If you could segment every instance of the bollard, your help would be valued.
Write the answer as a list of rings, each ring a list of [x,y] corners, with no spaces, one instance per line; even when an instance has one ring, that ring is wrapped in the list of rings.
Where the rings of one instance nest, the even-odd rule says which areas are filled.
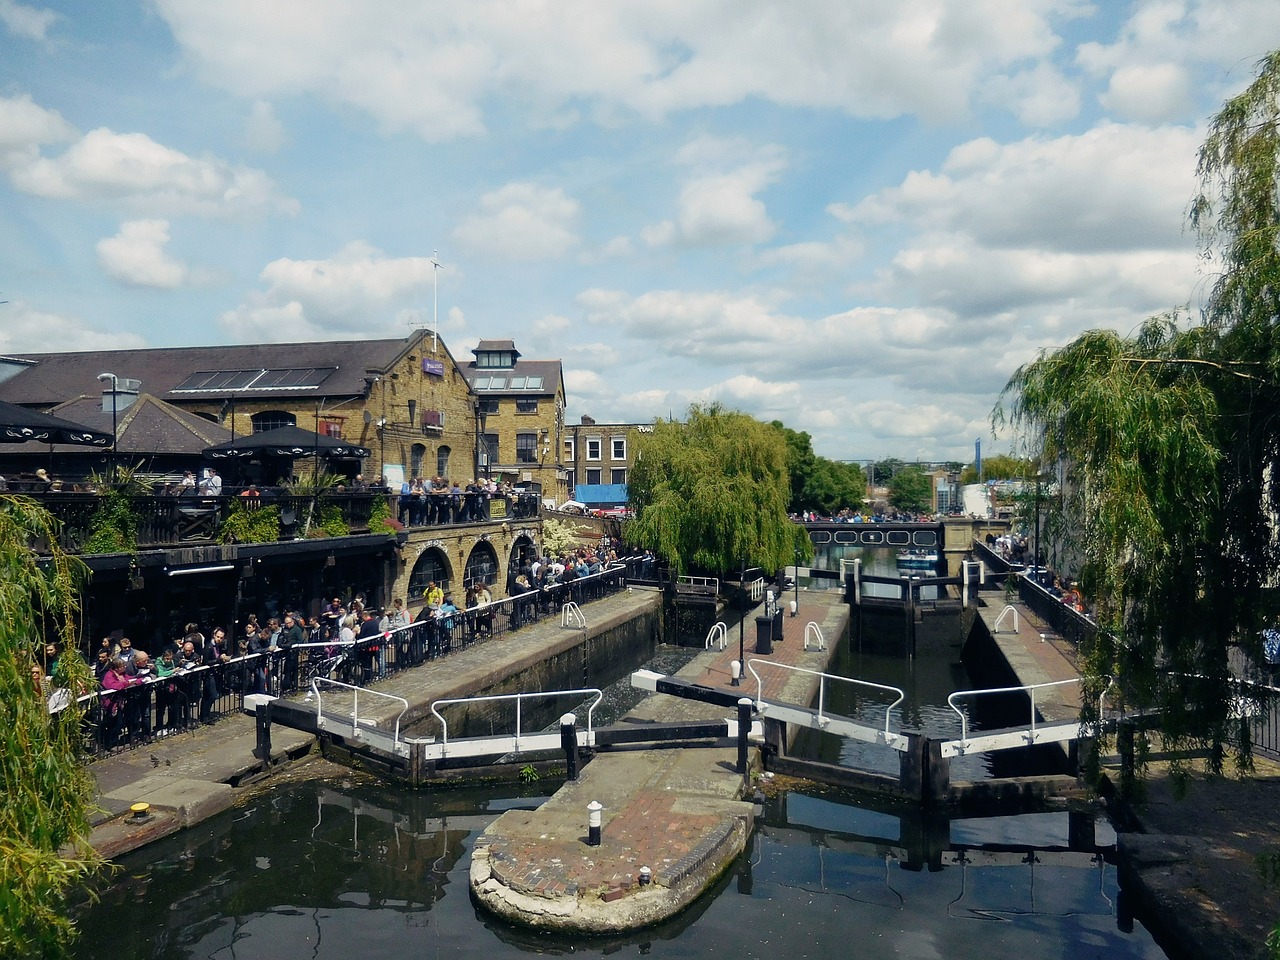
[[[588,846],[599,846],[601,839],[602,804],[594,800],[588,804]]]
[[[741,661],[735,660],[731,662],[731,686],[735,687],[740,686],[741,682],[742,665]]]
[[[796,617],[798,610],[798,603],[794,600],[789,601],[790,615],[792,617]]]
[[[572,713],[566,713],[560,717],[561,744],[565,754],[566,762],[566,775],[569,782],[578,780],[579,764],[578,745],[576,735],[576,715]]]
[[[750,731],[753,702],[750,698],[744,697],[737,700],[738,718],[738,756],[737,771],[743,775],[745,785],[748,780],[748,736]]]
[[[270,701],[259,705],[255,714],[256,726],[256,747],[252,754],[263,763],[264,767],[270,767],[272,753],[271,730],[271,706]]]
[[[652,880],[652,872],[650,867],[646,865],[641,867],[639,873],[639,884],[642,886],[646,886],[650,884]]]

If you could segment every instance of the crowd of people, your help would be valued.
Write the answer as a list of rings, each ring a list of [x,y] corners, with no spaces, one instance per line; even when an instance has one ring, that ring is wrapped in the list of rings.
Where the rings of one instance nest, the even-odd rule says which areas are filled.
[[[516,517],[537,514],[537,494],[519,492],[508,482],[500,483],[491,478],[471,480],[464,484],[437,476],[430,478],[412,477],[401,484],[395,507],[396,516],[400,523],[408,527],[476,522],[481,522],[491,518],[491,502],[502,498],[511,508],[507,514]]]

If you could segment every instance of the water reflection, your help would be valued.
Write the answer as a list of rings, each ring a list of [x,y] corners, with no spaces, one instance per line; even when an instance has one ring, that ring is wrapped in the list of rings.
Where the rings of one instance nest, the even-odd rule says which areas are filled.
[[[848,956],[974,958],[1016,954],[1024,960],[1105,955],[1112,960],[1145,960],[1164,956],[1140,925],[1125,933],[1117,921],[1117,880],[1105,853],[1114,837],[1098,833],[1099,848],[1080,846],[1091,831],[1068,827],[1065,814],[948,823],[852,805],[840,792],[785,792],[771,799],[742,859],[696,906],[668,923],[637,934],[601,940],[571,939],[508,926],[477,912],[468,895],[467,877],[474,838],[505,806],[537,804],[542,796],[500,796],[481,793],[409,794],[363,784],[299,784],[133,855],[97,905],[81,910],[78,958],[349,958],[501,958],[536,953],[636,953],[667,957],[726,955],[736,957]]]

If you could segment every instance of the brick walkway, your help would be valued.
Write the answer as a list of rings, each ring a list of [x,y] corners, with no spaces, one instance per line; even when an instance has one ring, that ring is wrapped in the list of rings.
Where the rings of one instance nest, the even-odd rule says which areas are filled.
[[[602,933],[633,929],[673,915],[696,899],[743,850],[754,818],[753,806],[744,800],[744,777],[736,771],[737,745],[606,751],[587,764],[577,782],[567,784],[535,811],[509,811],[487,829],[474,850],[470,885],[479,899],[494,912],[516,922],[577,932]],[[795,618],[784,616],[783,641],[775,641],[768,662],[823,670],[846,632],[849,611],[837,595],[810,595]],[[687,681],[753,698],[761,687],[749,672],[745,684],[733,688],[730,665],[739,654],[736,635],[724,649],[703,652],[678,674]],[[694,722],[724,718],[732,709],[658,694],[648,698],[627,717],[632,721]],[[809,704],[818,681],[813,675],[756,665],[765,697]],[[600,846],[587,846],[588,802],[603,804]],[[803,651],[804,628],[811,620],[822,625],[828,649]],[[747,661],[756,657],[753,619],[743,637]],[[642,866],[650,867],[653,884],[639,885]]]

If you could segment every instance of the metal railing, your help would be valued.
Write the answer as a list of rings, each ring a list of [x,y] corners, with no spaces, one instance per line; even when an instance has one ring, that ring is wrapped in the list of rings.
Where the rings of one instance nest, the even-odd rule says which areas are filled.
[[[125,498],[135,523],[136,544],[139,548],[220,542],[224,537],[224,522],[236,512],[274,509],[278,514],[277,540],[291,540],[302,536],[309,522],[313,529],[320,521],[321,511],[335,511],[351,534],[368,533],[375,502],[387,504],[392,518],[400,515],[399,495],[381,492],[353,491],[330,491],[314,496],[296,496],[266,490],[251,498],[229,493],[218,497],[153,495],[132,495]],[[58,521],[57,545],[67,552],[82,553],[97,528],[97,513],[104,499],[96,493],[72,492],[25,494],[40,502]],[[537,517],[541,509],[538,497],[510,497],[499,510],[491,503],[471,503],[462,498],[455,507],[452,498],[422,516],[405,513],[405,526],[464,525]],[[36,550],[47,552],[52,544],[42,541],[31,544]]]
[[[439,740],[442,756],[448,755],[449,738],[447,721],[438,708],[467,704],[505,702],[515,702],[515,728],[511,747],[517,751],[522,749],[521,742],[525,734],[523,730],[523,705],[526,700],[543,700],[568,696],[595,696],[587,707],[586,724],[586,741],[588,745],[594,745],[593,713],[595,708],[603,699],[603,692],[597,688],[582,688],[576,689],[442,699],[433,702],[430,709],[440,724],[441,732]]]
[[[763,703],[763,681],[756,669],[757,664],[820,678],[816,710],[817,723],[821,726],[829,725],[832,715],[826,714],[825,707],[827,684],[828,680],[849,684],[860,689],[872,690],[881,693],[896,694],[896,699],[885,707],[884,730],[885,743],[898,738],[890,729],[892,711],[905,700],[905,692],[899,688],[863,680],[835,675],[800,667],[768,660],[753,658],[747,661],[748,669],[757,680],[756,710],[760,710]]]
[[[405,698],[322,677],[315,677],[310,684],[311,695],[315,698],[317,714],[317,724],[320,729],[325,729],[322,688],[327,687],[350,691],[352,696],[350,716],[350,724],[354,730],[359,730],[362,722],[372,725],[376,722],[371,718],[362,718],[359,711],[361,694],[365,694],[366,700],[387,701],[399,704],[401,708],[393,723],[392,740],[397,745],[400,740],[400,722],[410,705]]]
[[[1038,718],[1037,691],[1082,684],[1084,679],[1078,678],[998,688],[987,688],[952,692],[947,699],[948,704],[961,720],[961,739],[943,745],[943,756],[955,756],[971,752],[976,742],[969,734],[968,714],[957,705],[957,699],[992,695],[1025,694],[1028,699],[1028,723],[981,736],[977,744],[981,750],[988,751],[1075,739],[1080,736],[1081,725],[1078,719],[1063,721],[1044,721]],[[1103,718],[1106,698],[1116,688],[1115,679],[1108,677],[1108,685],[1098,697],[1098,716]]]
[[[118,691],[98,690],[79,697],[86,759],[140,746],[160,735],[181,732],[243,710],[245,695],[263,693],[280,697],[310,688],[317,678],[349,685],[363,685],[558,615],[565,603],[583,604],[625,590],[627,583],[627,568],[618,564],[593,575],[455,612],[446,618],[431,618],[353,641],[309,641],[271,651],[234,657],[220,663],[200,666]]]

